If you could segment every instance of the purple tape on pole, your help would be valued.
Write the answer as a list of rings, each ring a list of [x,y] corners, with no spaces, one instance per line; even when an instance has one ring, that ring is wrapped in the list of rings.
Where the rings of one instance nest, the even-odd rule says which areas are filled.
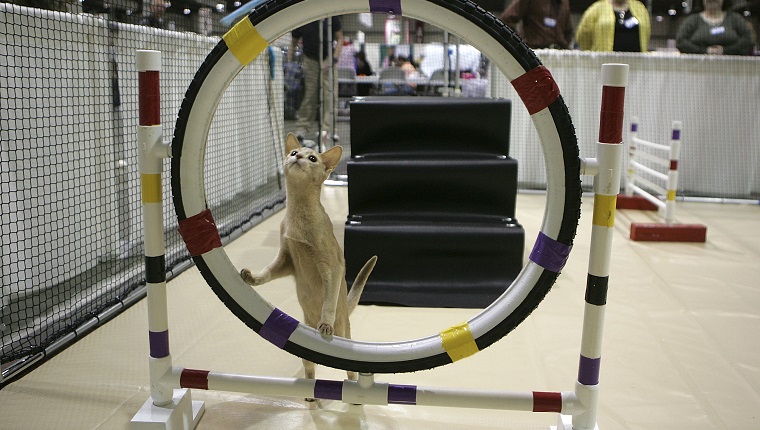
[[[560,272],[564,266],[570,253],[571,247],[554,240],[547,236],[543,232],[539,232],[536,242],[530,256],[530,260],[549,271],[556,272]]]
[[[681,136],[681,130],[674,129],[673,131],[672,129],[672,140],[680,140]]]
[[[343,384],[341,381],[315,380],[314,396],[315,398],[335,400],[342,400],[342,388]]]
[[[594,359],[585,357],[581,354],[580,358],[578,378],[578,382],[587,386],[597,385],[599,383],[600,363],[601,358]]]
[[[149,343],[150,357],[155,358],[163,358],[169,356],[169,337],[168,330],[160,332],[155,332],[149,331]]]
[[[260,336],[282,349],[285,345],[291,335],[299,325],[299,322],[286,314],[279,309],[275,308],[265,322],[259,332]]]
[[[416,405],[416,397],[417,387],[409,385],[395,385],[391,384],[388,388],[388,403],[393,404],[399,404]]]
[[[370,0],[369,2],[370,8],[371,13],[385,13],[395,15],[401,15],[401,0]]]
[[[631,126],[631,132],[637,132],[638,128],[638,124],[636,123],[632,123]]]

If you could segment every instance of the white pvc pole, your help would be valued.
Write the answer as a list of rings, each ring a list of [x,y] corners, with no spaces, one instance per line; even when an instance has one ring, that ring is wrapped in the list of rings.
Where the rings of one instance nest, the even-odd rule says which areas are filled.
[[[594,205],[590,255],[578,377],[575,393],[586,410],[572,417],[572,427],[576,430],[593,430],[596,426],[596,421],[603,327],[606,304],[612,241],[617,196],[620,190],[621,169],[624,147],[622,143],[622,135],[625,89],[628,79],[628,64],[603,64],[602,69],[602,100],[597,158],[598,170],[594,180]]]
[[[635,165],[637,154],[637,148],[636,144],[638,132],[639,121],[638,117],[633,116],[630,127],[630,136],[628,156],[629,154],[628,163],[628,167],[626,172],[625,193],[626,196],[633,196],[634,194],[633,186],[635,179]]]
[[[173,388],[160,383],[160,379],[171,367],[172,361],[169,348],[165,263],[162,185],[162,158],[169,155],[168,148],[162,141],[162,131],[160,119],[160,98],[159,77],[161,66],[161,55],[160,51],[137,50],[135,62],[139,80],[139,105],[138,150],[141,187],[147,295],[150,355],[149,362],[151,386],[151,396],[154,404],[158,406],[168,405],[172,402]]]
[[[681,140],[681,133],[682,123],[679,121],[673,121],[672,128],[670,150],[670,165],[667,182],[667,194],[665,212],[665,223],[670,224],[675,223],[675,211],[676,195],[678,183],[678,166],[680,158]]]

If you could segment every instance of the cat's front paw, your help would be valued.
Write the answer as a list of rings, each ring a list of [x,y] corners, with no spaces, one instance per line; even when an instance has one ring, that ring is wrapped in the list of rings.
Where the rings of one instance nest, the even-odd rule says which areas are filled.
[[[249,285],[254,286],[260,285],[264,283],[262,277],[254,276],[249,269],[242,269],[240,273],[241,278]]]
[[[322,322],[318,325],[318,329],[321,334],[327,336],[331,336],[334,334],[334,330],[333,325],[326,322]]]

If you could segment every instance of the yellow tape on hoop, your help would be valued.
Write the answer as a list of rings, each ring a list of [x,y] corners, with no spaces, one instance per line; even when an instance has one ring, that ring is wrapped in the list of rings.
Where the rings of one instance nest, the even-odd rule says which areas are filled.
[[[472,334],[468,324],[465,322],[461,324],[450,328],[441,332],[440,336],[442,340],[442,347],[454,362],[477,353],[479,349]]]
[[[223,39],[228,48],[239,61],[243,65],[245,66],[258,56],[268,45],[267,41],[262,37],[254,27],[248,18],[242,20],[232,27],[223,37]]]

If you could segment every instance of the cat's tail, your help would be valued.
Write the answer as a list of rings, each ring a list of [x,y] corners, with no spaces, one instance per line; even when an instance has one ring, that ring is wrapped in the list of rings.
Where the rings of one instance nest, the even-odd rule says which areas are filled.
[[[348,313],[350,314],[357,306],[364,288],[365,284],[375,265],[377,260],[377,256],[373,256],[367,261],[357,275],[348,294]]]

